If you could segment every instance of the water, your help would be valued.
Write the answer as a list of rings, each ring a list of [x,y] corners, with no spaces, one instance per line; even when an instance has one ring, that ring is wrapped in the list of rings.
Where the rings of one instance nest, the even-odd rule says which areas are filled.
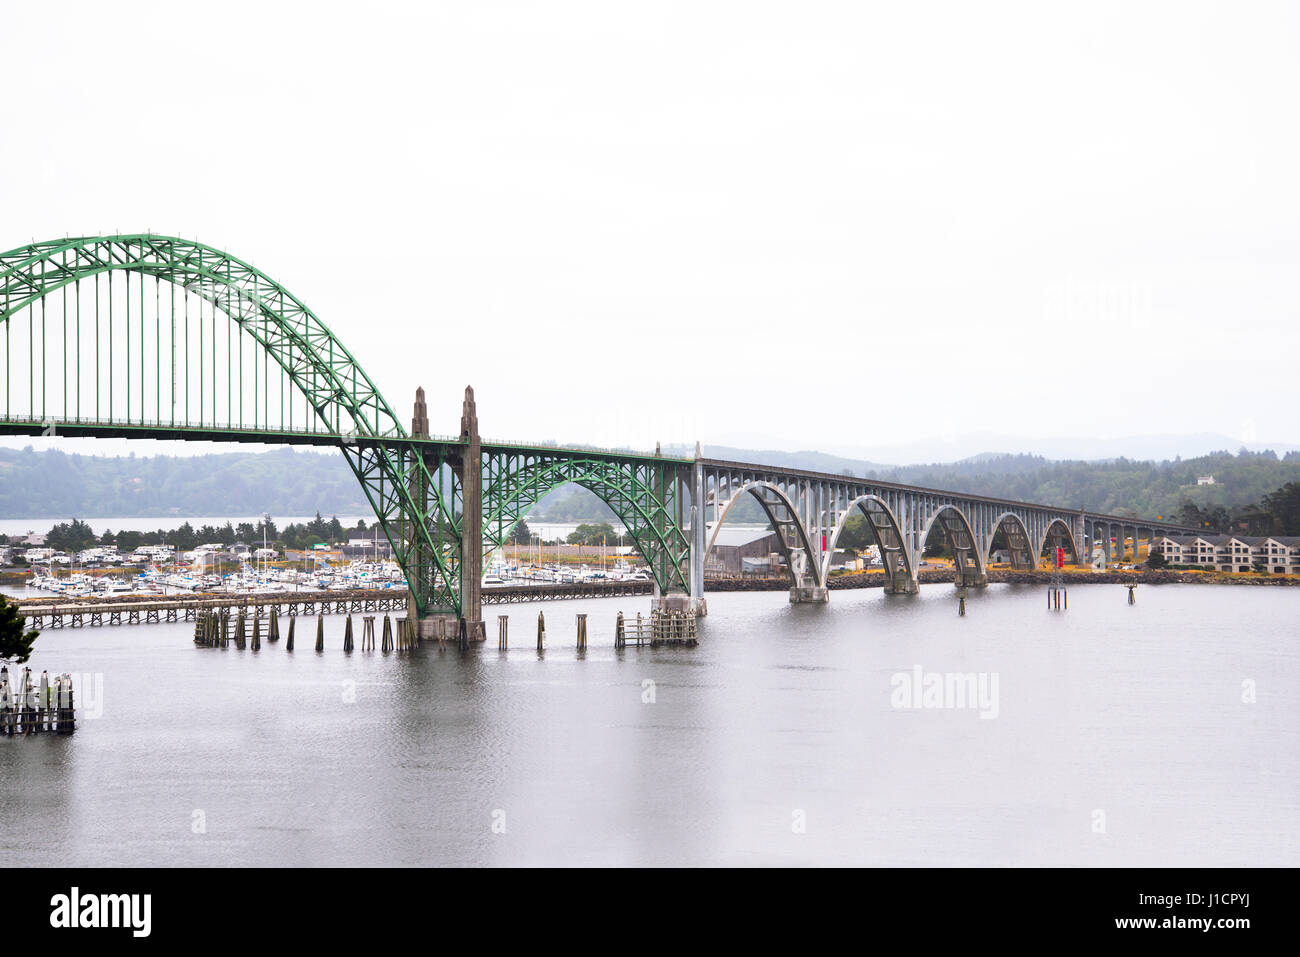
[[[1300,863],[1300,660],[1293,634],[1300,589],[1193,586],[1141,587],[1133,607],[1119,586],[1076,586],[1066,613],[1047,612],[1043,588],[994,585],[968,598],[968,616],[958,619],[951,587],[935,585],[913,599],[872,590],[834,592],[829,606],[790,606],[782,593],[715,593],[698,648],[612,648],[614,613],[645,610],[645,597],[489,608],[489,643],[466,654],[427,647],[411,656],[341,653],[343,618],[327,617],[327,652],[313,653],[314,619],[300,620],[295,653],[268,644],[259,652],[195,648],[185,624],[52,631],[40,636],[32,667],[103,674],[103,717],[84,719],[74,736],[0,740],[1,864],[92,865],[450,864],[1295,865]],[[927,671],[998,673],[998,717],[984,720],[973,710],[904,710],[891,707],[891,677],[919,665]],[[574,613],[590,613],[590,648],[582,657],[574,651]],[[533,649],[537,609],[546,613],[550,644],[542,657]],[[510,614],[512,649],[497,653],[496,613]],[[1257,682],[1257,703],[1242,703],[1244,680]]]

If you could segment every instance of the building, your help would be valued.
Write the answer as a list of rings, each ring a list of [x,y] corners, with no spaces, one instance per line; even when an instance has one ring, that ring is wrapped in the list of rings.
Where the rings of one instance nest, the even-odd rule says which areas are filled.
[[[705,578],[774,577],[781,574],[782,562],[776,533],[769,528],[724,527],[719,530],[705,565]]]
[[[1181,565],[1225,572],[1248,572],[1262,568],[1273,574],[1300,574],[1300,536],[1255,536],[1208,535],[1181,537],[1162,537],[1155,540],[1153,550],[1159,551],[1169,565]]]
[[[868,561],[860,557],[852,550],[836,548],[831,556],[830,571],[837,571],[854,572],[863,570],[867,566]]]
[[[391,544],[385,539],[359,538],[361,539],[350,539],[342,548],[344,556],[349,559],[377,560],[391,557]]]
[[[1197,476],[1197,486],[1207,486],[1216,485],[1215,480],[1213,475]]]

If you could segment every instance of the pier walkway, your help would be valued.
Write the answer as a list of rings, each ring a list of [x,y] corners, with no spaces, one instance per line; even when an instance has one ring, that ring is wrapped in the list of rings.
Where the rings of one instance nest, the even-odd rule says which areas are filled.
[[[254,619],[270,615],[305,616],[375,612],[407,611],[408,590],[395,588],[261,594],[232,594],[204,593],[92,599],[61,598],[57,596],[21,599],[16,602],[31,627],[37,630],[193,621],[203,612],[243,611]],[[647,581],[608,582],[507,586],[493,586],[483,589],[484,603],[514,603],[541,600],[560,600],[650,594],[653,584]]]

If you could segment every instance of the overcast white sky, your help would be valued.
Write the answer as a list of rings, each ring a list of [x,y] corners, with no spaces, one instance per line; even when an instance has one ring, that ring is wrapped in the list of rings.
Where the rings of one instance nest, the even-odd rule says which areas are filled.
[[[308,303],[350,348],[405,418],[417,384],[426,387],[434,432],[455,432],[464,384],[474,384],[485,436],[643,446],[657,439],[844,450],[975,431],[1037,436],[1210,432],[1282,442],[1300,442],[1297,411],[1300,17],[1288,3],[1038,4],[481,2],[365,5],[7,4],[0,20],[7,119],[0,132],[0,248],[58,236],[147,230],[196,238],[254,262]]]

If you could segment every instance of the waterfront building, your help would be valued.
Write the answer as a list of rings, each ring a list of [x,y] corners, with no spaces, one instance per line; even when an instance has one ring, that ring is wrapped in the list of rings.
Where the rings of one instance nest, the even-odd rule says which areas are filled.
[[[1172,537],[1166,536],[1155,539],[1153,548],[1162,554],[1168,564],[1189,566],[1228,572],[1249,572],[1261,567],[1273,574],[1300,574],[1300,536],[1256,536],[1206,535],[1202,536]]]
[[[709,553],[705,568],[705,578],[772,577],[781,574],[780,546],[777,541],[776,533],[769,528],[727,527],[718,531],[713,549]]]

